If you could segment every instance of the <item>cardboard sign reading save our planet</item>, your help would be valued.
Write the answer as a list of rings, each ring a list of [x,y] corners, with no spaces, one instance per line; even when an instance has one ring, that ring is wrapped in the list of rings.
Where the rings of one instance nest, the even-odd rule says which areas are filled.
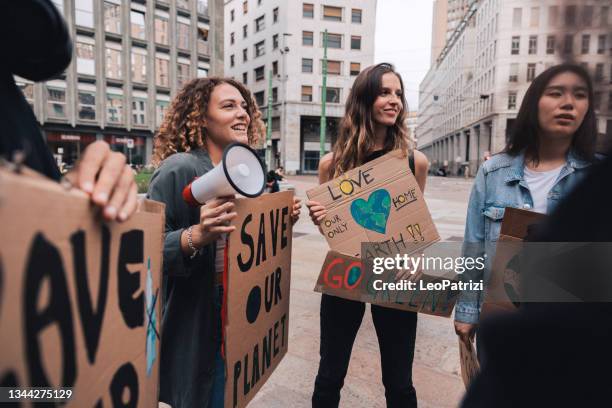
[[[289,304],[291,269],[292,227],[291,215],[293,202],[293,192],[270,193],[256,198],[235,200],[235,211],[238,215],[231,223],[237,228],[229,237],[227,252],[227,319],[225,327],[225,343],[227,375],[225,394],[225,408],[245,407],[256,394],[276,368],[288,350]]]
[[[349,171],[343,175],[308,191],[307,194],[309,199],[320,203],[326,207],[328,214],[320,226],[332,250],[351,256],[360,257],[361,242],[378,242],[388,247],[388,253],[414,253],[440,239],[418,184],[408,165],[408,159],[401,151],[396,150]]]
[[[59,184],[39,176],[22,175],[0,168],[0,305],[0,383],[5,387],[73,387],[71,399],[47,405],[65,405],[69,407],[108,407],[112,406],[153,407],[158,405],[158,386],[161,308],[161,280],[164,216],[164,204],[145,200],[140,203],[139,210],[125,223],[103,222],[98,209],[93,207],[85,193],[66,190]],[[31,406],[32,402],[23,400],[18,405]]]

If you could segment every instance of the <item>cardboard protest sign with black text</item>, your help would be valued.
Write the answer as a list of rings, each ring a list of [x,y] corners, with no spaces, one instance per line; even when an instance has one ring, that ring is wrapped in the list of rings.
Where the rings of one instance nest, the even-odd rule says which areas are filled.
[[[239,215],[231,222],[237,229],[229,235],[227,253],[227,319],[225,329],[225,343],[227,375],[225,398],[225,408],[244,407],[254,397],[281,361],[288,349],[289,305],[291,270],[292,226],[291,219],[293,192],[282,192],[249,199],[236,199],[235,210]]]
[[[161,310],[161,279],[164,215],[163,204],[147,201],[141,202],[140,210],[124,223],[102,222],[98,209],[93,208],[88,197],[83,192],[68,192],[58,184],[43,178],[15,174],[0,168],[0,223],[2,230],[0,237],[0,385],[7,387],[73,387],[73,396],[65,403],[69,407],[109,407],[113,406],[152,407],[157,405]]]
[[[398,149],[349,171],[343,175],[306,192],[309,199],[320,203],[326,207],[328,214],[321,224],[321,229],[329,244],[331,249],[347,255],[359,257],[362,242],[378,242],[388,247],[389,253],[404,252],[409,245],[411,252],[415,252],[440,239],[420,189],[408,165],[408,159]]]

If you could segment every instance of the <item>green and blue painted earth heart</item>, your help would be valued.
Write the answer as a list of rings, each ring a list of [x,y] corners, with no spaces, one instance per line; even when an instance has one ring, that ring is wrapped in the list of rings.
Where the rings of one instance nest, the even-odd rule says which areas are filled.
[[[383,234],[385,235],[387,219],[388,219],[391,205],[391,198],[389,192],[385,189],[380,189],[374,191],[369,197],[367,201],[360,198],[353,201],[351,205],[351,215],[357,223],[367,229]]]
[[[361,268],[358,266],[353,266],[349,271],[347,282],[349,286],[351,286],[355,284],[358,280],[361,275]]]

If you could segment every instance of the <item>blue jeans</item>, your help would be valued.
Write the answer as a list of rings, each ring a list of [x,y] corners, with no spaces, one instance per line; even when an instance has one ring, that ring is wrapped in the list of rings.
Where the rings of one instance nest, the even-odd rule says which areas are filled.
[[[223,286],[220,285],[215,287],[215,300],[214,302],[215,312],[219,317],[219,342],[215,351],[215,364],[214,375],[209,404],[209,408],[224,408],[224,400],[225,384],[226,380],[225,375],[225,363],[221,353],[222,335],[221,310],[223,299]]]

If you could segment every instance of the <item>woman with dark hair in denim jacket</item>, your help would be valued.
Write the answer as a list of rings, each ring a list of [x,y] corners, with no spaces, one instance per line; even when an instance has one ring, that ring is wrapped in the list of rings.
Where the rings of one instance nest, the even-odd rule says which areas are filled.
[[[481,166],[474,182],[469,201],[464,238],[464,256],[478,257],[487,254],[484,277],[487,282],[505,208],[510,207],[530,210],[546,214],[551,212],[558,204],[587,174],[587,169],[594,161],[595,140],[597,133],[596,116],[592,105],[593,97],[592,83],[586,69],[569,63],[550,67],[536,78],[528,89],[522,103],[511,135],[503,152],[492,157]],[[464,291],[457,302],[455,314],[455,330],[462,340],[468,342],[474,335],[478,321],[484,293]],[[482,277],[466,276],[467,279],[481,279]]]

